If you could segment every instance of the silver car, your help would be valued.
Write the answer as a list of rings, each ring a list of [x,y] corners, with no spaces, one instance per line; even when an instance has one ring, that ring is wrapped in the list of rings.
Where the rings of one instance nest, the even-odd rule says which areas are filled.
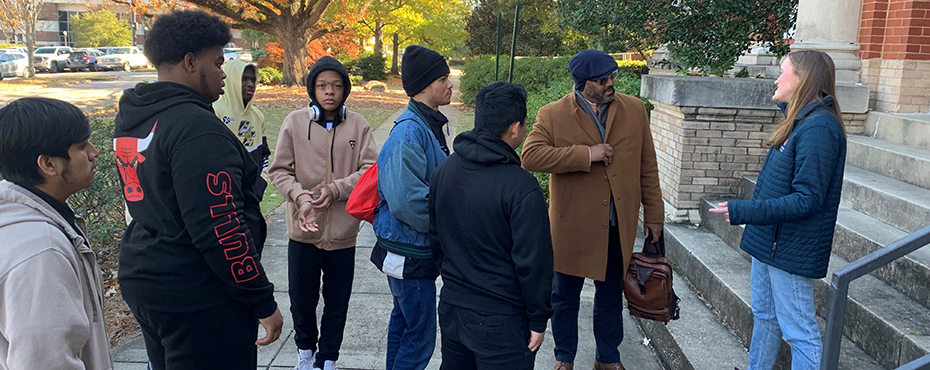
[[[239,59],[248,62],[252,62],[252,57],[251,52],[240,48],[224,48],[224,60],[228,62],[233,59]]]
[[[3,53],[0,53],[0,81],[5,77],[14,77],[18,76],[25,77],[28,73],[28,59],[26,54],[14,52],[7,52]]]

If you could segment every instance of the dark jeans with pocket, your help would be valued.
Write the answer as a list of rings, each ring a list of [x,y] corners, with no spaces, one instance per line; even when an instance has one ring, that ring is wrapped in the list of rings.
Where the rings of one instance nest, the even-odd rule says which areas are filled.
[[[623,259],[617,226],[611,226],[609,235],[607,268],[604,282],[594,281],[595,291],[593,314],[593,329],[596,347],[596,361],[607,363],[615,363],[621,361],[618,348],[624,337],[622,317],[623,307],[622,297],[623,291]],[[553,282],[552,301],[554,312],[551,319],[552,333],[555,345],[554,351],[556,360],[570,363],[574,362],[578,344],[578,314],[580,306],[580,295],[584,285],[585,278],[555,272]]]
[[[332,251],[321,250],[314,245],[290,240],[288,246],[289,293],[295,330],[295,342],[298,348],[304,350],[313,350],[316,354],[316,364],[320,368],[325,360],[338,361],[339,352],[343,339],[352,284],[354,276],[355,247]],[[319,302],[321,279],[324,304],[319,330],[317,328],[317,306]]]
[[[258,322],[252,310],[237,300],[215,308],[194,312],[165,312],[150,310],[127,301],[140,326],[152,370],[217,369],[215,370],[255,370],[257,361],[257,348],[255,344],[258,334]]]
[[[530,331],[528,325],[528,318],[523,314],[509,315],[492,313],[474,310],[448,304],[440,301],[438,310],[441,332],[442,370],[493,370],[497,369],[520,370],[530,370],[534,368],[536,354],[528,348]]]

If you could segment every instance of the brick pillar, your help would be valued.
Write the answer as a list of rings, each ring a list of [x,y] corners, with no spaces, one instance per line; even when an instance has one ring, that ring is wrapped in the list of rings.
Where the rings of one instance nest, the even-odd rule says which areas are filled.
[[[930,78],[930,13],[930,0],[863,0],[859,40],[863,62],[863,71],[860,82],[867,84],[873,92],[870,104],[875,110],[887,112],[906,113],[930,113],[930,86],[927,82]]]

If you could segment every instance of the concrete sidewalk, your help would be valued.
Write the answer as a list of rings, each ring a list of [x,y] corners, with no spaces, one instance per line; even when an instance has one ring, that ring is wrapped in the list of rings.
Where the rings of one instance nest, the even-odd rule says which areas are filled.
[[[355,272],[344,339],[337,366],[342,369],[384,369],[388,322],[393,302],[387,283],[386,277],[369,262],[369,257],[376,240],[371,225],[363,221],[357,241]],[[272,213],[268,227],[268,235],[261,262],[275,287],[275,296],[285,320],[282,337],[270,346],[259,348],[257,369],[286,369],[295,367],[297,356],[288,291],[286,218],[284,204]],[[633,370],[647,370],[662,369],[651,347],[644,344],[644,334],[624,310],[624,340],[620,348],[621,358],[626,368]],[[588,280],[583,288],[579,316],[579,346],[575,363],[577,370],[593,369],[595,350],[593,332],[593,308],[594,286],[592,281]],[[113,352],[116,362],[115,370],[145,370],[147,358],[141,336],[121,346]],[[536,358],[536,369],[551,369],[555,364],[551,331],[547,329],[546,338]],[[373,132],[379,150],[389,134],[394,120],[404,109],[399,109]],[[452,106],[444,106],[441,110],[450,120],[447,141],[451,147],[458,121],[458,109]],[[431,361],[427,369],[434,370],[439,369],[441,363],[439,333],[437,328],[437,344]],[[323,299],[316,312],[318,319],[322,315]],[[437,282],[437,294],[442,284],[441,278]],[[643,242],[637,239],[637,246]]]

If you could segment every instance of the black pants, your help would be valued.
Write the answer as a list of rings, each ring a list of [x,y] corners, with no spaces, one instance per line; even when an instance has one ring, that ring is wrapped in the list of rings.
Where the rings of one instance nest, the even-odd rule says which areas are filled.
[[[441,330],[441,349],[442,359],[441,370],[530,370],[534,368],[536,354],[528,348],[529,338],[528,318],[524,315],[504,315],[473,310],[447,304],[440,301],[438,310]]]
[[[333,251],[320,250],[314,245],[290,240],[288,246],[289,293],[295,330],[295,342],[298,349],[316,351],[316,365],[321,368],[324,361],[328,360],[337,361],[341,347],[354,274],[355,247]],[[318,331],[316,320],[316,310],[320,296],[321,274],[322,276],[322,294],[325,303]]]
[[[148,357],[154,370],[178,370],[201,369],[232,370],[254,370],[257,363],[257,348],[255,344],[258,334],[258,322],[251,309],[237,301],[209,310],[187,313],[180,313],[153,311],[127,302],[141,327]]]

